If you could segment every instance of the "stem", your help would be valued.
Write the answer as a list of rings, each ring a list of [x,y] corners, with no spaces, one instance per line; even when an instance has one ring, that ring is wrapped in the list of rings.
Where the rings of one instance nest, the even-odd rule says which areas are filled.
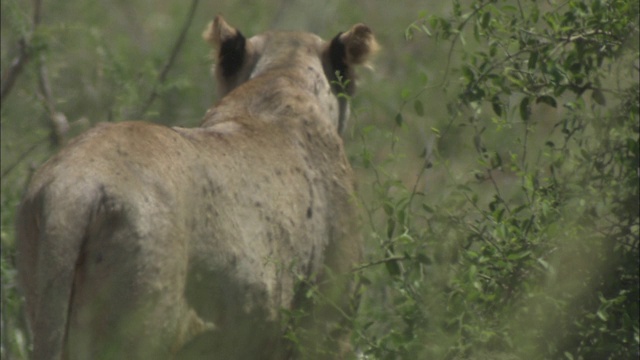
[[[192,0],[190,8],[180,33],[176,41],[170,54],[169,58],[163,67],[158,77],[158,79],[151,92],[144,104],[133,117],[138,118],[142,117],[153,103],[158,95],[158,87],[166,81],[167,76],[175,61],[184,43],[188,30],[192,23],[199,1],[200,0]]]

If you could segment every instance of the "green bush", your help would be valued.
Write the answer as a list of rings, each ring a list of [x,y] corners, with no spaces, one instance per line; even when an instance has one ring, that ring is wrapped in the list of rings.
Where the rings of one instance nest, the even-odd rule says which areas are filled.
[[[633,1],[569,1],[558,4],[515,1],[454,1],[451,17],[423,14],[404,31],[408,41],[436,40],[448,46],[448,63],[441,83],[401,94],[403,104],[395,119],[399,128],[411,127],[404,118],[425,116],[424,95],[435,88],[449,93],[448,118],[430,126],[433,137],[424,149],[425,162],[412,186],[388,171],[387,162],[371,162],[367,145],[363,142],[362,163],[375,173],[371,198],[362,201],[371,221],[372,243],[378,247],[371,265],[361,271],[369,286],[360,314],[356,340],[367,359],[635,359],[639,357],[638,276],[639,263],[638,180],[639,147],[638,108],[638,3]],[[396,161],[399,153],[392,151],[387,161]]]

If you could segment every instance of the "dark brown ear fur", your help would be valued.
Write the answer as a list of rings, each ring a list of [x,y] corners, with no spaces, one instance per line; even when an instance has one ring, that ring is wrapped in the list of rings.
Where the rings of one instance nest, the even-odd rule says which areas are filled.
[[[363,24],[356,24],[349,31],[337,34],[331,41],[327,50],[328,62],[329,66],[325,71],[327,76],[331,82],[333,90],[336,94],[345,93],[348,95],[353,95],[355,88],[355,73],[352,68],[356,65],[366,64],[367,60],[377,51],[379,47],[370,28]]]
[[[218,52],[218,64],[221,74],[224,78],[229,78],[235,75],[241,69],[245,59],[246,49],[246,40],[240,31],[236,31],[235,36],[225,38],[221,40]]]
[[[220,95],[224,95],[234,87],[239,81],[238,76],[247,58],[247,41],[240,31],[231,26],[219,15],[204,29],[203,38],[213,46],[215,50],[216,64],[216,77],[219,83]]]
[[[355,84],[349,79],[353,79],[354,76],[352,68],[347,64],[346,48],[344,43],[340,39],[342,33],[338,33],[331,41],[328,50],[329,64],[329,68],[325,70],[327,78],[329,79],[333,90],[335,94],[345,93],[349,95],[353,95],[355,88]]]

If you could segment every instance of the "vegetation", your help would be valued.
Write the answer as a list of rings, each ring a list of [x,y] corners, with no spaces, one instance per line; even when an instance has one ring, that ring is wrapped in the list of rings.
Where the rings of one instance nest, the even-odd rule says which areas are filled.
[[[373,235],[386,258],[384,270],[363,272],[379,291],[371,291],[359,320],[364,351],[374,358],[445,358],[636,359],[638,355],[638,94],[637,1],[569,1],[553,4],[529,2],[477,1],[465,4],[455,1],[451,17],[423,14],[406,29],[407,39],[424,42],[424,36],[449,44],[449,56],[442,82],[433,87],[450,93],[447,116],[431,125],[432,141],[424,150],[425,163],[412,187],[385,172],[385,163],[367,164],[376,175],[372,197],[365,203],[370,215],[381,209],[386,225],[372,219]],[[425,117],[427,83],[424,88],[402,92],[405,107],[394,117],[400,128],[408,127],[403,120],[413,110],[418,117]],[[459,165],[455,159],[466,156],[476,161]],[[431,185],[442,180],[448,185]]]
[[[368,259],[356,270],[362,285],[360,310],[353,322],[353,345],[361,359],[636,359],[640,356],[639,295],[639,97],[638,0],[496,1],[465,0],[439,5],[418,2],[399,6],[385,1],[351,2],[268,1],[218,5],[179,1],[94,3],[72,0],[57,4],[2,0],[2,216],[2,359],[27,359],[29,345],[21,300],[15,285],[13,215],[30,172],[69,138],[99,121],[116,121],[134,117],[171,125],[194,126],[214,100],[206,46],[199,40],[199,30],[219,11],[248,35],[274,27],[307,29],[328,37],[361,20],[373,28],[383,47],[374,72],[362,72],[358,96],[353,99],[354,116],[345,139],[358,178]]]

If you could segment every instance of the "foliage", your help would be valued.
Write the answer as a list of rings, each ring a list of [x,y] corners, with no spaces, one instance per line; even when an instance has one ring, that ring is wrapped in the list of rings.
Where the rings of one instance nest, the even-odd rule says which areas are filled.
[[[638,3],[633,1],[569,1],[556,4],[516,1],[454,1],[451,17],[423,14],[404,31],[407,40],[424,41],[424,36],[449,44],[449,60],[442,84],[431,87],[451,92],[446,125],[431,127],[439,146],[428,145],[423,153],[425,164],[412,188],[385,171],[386,164],[369,162],[367,144],[363,145],[364,164],[377,174],[373,186],[374,199],[364,201],[374,234],[385,269],[364,270],[373,288],[361,314],[360,345],[367,359],[441,358],[446,359],[634,359],[638,357],[639,240],[638,205]],[[418,117],[425,117],[423,101],[430,88],[425,86],[416,91],[402,93],[402,109],[395,117],[397,125],[404,128],[410,103]],[[450,158],[462,152],[472,153],[476,160],[461,172]],[[433,185],[432,181],[445,178],[446,186]],[[388,224],[381,230],[374,225],[380,219]],[[459,144],[455,152],[445,143]],[[445,195],[430,192],[430,185]]]

